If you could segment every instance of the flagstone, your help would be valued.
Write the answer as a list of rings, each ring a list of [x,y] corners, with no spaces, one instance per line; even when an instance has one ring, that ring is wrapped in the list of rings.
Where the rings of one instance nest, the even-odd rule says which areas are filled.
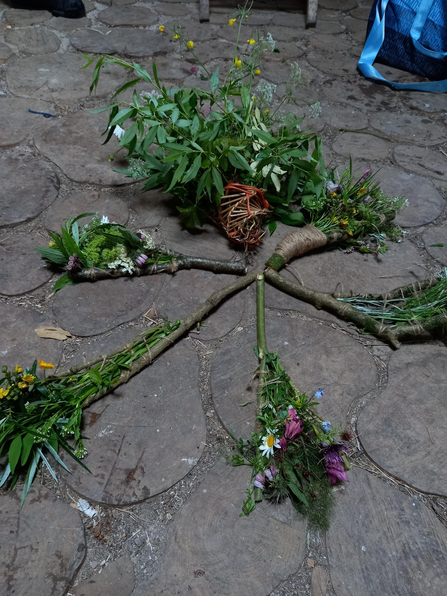
[[[445,449],[444,419],[447,408],[444,389],[447,379],[445,360],[447,352],[444,346],[422,344],[405,346],[391,355],[388,374],[388,383],[381,395],[368,403],[360,414],[358,423],[359,437],[368,456],[389,473],[399,478],[419,490],[433,494],[447,495],[447,455]]]
[[[309,38],[309,45],[314,48],[325,51],[347,51],[352,47],[352,43],[348,40],[343,37],[335,37],[331,35],[320,33],[314,35]]]
[[[26,54],[51,54],[57,52],[60,46],[60,41],[56,34],[49,30],[43,27],[27,27],[29,28],[10,29],[5,32],[5,41],[10,44],[16,46],[18,50]]]
[[[371,12],[371,8],[368,6],[358,6],[358,7],[351,10],[349,14],[353,17],[357,19],[367,21],[369,18]],[[366,28],[365,26],[365,30],[366,32]]]
[[[144,27],[148,27],[156,23],[160,19],[157,15],[147,8],[142,6],[113,6],[115,7],[108,8],[99,12],[98,19],[105,24],[114,27],[123,26]]]
[[[34,234],[21,233],[19,234],[9,235],[1,240],[0,261],[0,295],[13,296],[17,296],[33,290],[39,287],[48,281],[52,277],[53,273],[46,265],[40,254],[34,249],[44,243],[40,235]]]
[[[447,158],[441,152],[425,147],[419,147],[415,145],[399,145],[394,150],[394,156],[396,161],[402,168],[418,174],[427,176],[447,182]]]
[[[196,490],[192,497],[180,512],[168,535],[168,549],[161,568],[154,580],[143,585],[135,591],[135,596],[142,596],[149,593],[154,596],[173,594],[197,596],[240,596],[242,585],[245,596],[267,596],[285,577],[299,570],[305,555],[306,533],[306,521],[295,512],[289,500],[279,505],[258,504],[255,511],[247,517],[240,517],[242,503],[245,499],[251,471],[244,466],[233,468],[219,461]]]
[[[132,184],[135,180],[113,170],[127,168],[129,164],[123,159],[127,151],[119,148],[117,139],[113,136],[107,145],[103,145],[101,135],[107,127],[108,117],[105,113],[93,114],[85,110],[71,115],[52,120],[39,128],[35,135],[35,143],[38,150],[46,157],[59,166],[66,176],[76,182],[96,184],[106,186]],[[66,144],[69,138],[71,143]],[[113,162],[109,158],[113,156]]]
[[[199,227],[192,229],[184,228],[178,217],[170,216],[165,219],[161,228],[163,240],[167,247],[175,251],[192,256],[199,256],[214,259],[220,259],[224,260],[242,256],[243,248],[229,242],[226,237],[225,232],[210,223],[205,223],[203,227]]]
[[[42,115],[34,114],[29,112],[30,108],[37,111],[55,114],[53,106],[49,103],[37,100],[29,101],[29,99],[5,97],[0,100],[0,116],[2,123],[0,130],[0,146],[5,147],[10,147],[22,143],[37,125],[42,124],[44,118]]]
[[[35,218],[56,199],[59,188],[59,181],[53,170],[43,161],[30,156],[12,152],[0,154],[0,175],[2,179],[2,188],[0,192],[0,228],[9,225],[15,225]],[[19,142],[18,136],[26,133],[20,125],[17,129],[17,138],[12,133],[11,140]],[[12,115],[9,123],[5,120],[5,127],[8,131],[17,119]],[[0,116],[5,114],[2,102],[7,100],[0,100]],[[4,138],[0,133],[0,145]],[[27,122],[27,116],[23,120]]]
[[[289,27],[295,27],[300,28],[304,30],[306,23],[306,15],[302,13],[278,12],[273,14],[272,21],[274,25]],[[262,19],[262,12],[260,16]],[[251,19],[251,14],[249,20]]]
[[[447,267],[447,225],[437,227],[431,227],[426,230],[422,236],[427,252],[434,258],[443,265]],[[436,244],[441,244],[444,246],[432,246]]]
[[[63,226],[68,218],[73,218],[85,213],[92,213],[108,217],[110,222],[116,223],[124,225],[128,222],[129,216],[129,210],[126,204],[118,197],[110,192],[104,191],[99,191],[85,190],[83,191],[76,191],[63,197],[59,197],[47,211],[45,215],[44,225],[46,229],[60,233],[61,226]],[[93,216],[81,218],[78,222],[81,227],[92,221]]]
[[[383,167],[376,172],[374,179],[380,182],[380,186],[384,193],[393,197],[402,196],[409,200],[409,205],[396,215],[396,223],[404,227],[418,227],[434,221],[443,211],[446,204],[441,194],[427,178],[410,173],[405,172],[395,167]]]
[[[381,132],[388,137],[392,137],[395,141],[409,141],[418,145],[429,146],[443,143],[447,135],[447,128],[426,116],[420,116],[416,114],[385,112],[376,115],[371,120],[372,127]]]
[[[168,275],[156,303],[157,312],[161,315],[168,318],[171,322],[184,318],[195,310],[214,292],[236,280],[235,276],[216,274],[209,271],[203,271],[195,269],[179,271],[173,275]],[[201,340],[221,338],[237,326],[244,312],[245,304],[245,296],[244,292],[239,292],[221,304],[206,318],[201,322],[193,336]]]
[[[48,21],[52,18],[52,14],[48,11],[44,10],[11,9],[4,11],[2,18],[10,25],[20,27],[35,25],[44,23]]]
[[[137,214],[135,226],[139,228],[154,228],[160,226],[164,219],[169,216],[175,217],[178,212],[175,207],[176,200],[174,196],[163,192],[163,189],[153,189],[146,191],[141,191],[142,184],[138,184],[133,188],[134,192],[130,198],[129,205],[132,210]]]
[[[9,90],[16,96],[53,101],[65,101],[72,102],[89,96],[89,90],[92,80],[92,69],[80,69],[87,63],[81,55],[69,53],[45,56],[44,64],[41,56],[33,56],[20,59],[7,65],[6,79]],[[126,81],[126,73],[122,68],[115,65],[107,64],[101,69],[101,81],[95,93],[99,97],[108,96]]]
[[[319,6],[325,9],[330,10],[340,10],[347,11],[357,7],[358,4],[357,0],[319,0]]]
[[[197,463],[202,453],[206,439],[206,428],[197,381],[198,369],[198,359],[192,348],[185,339],[174,346],[127,383],[86,409],[84,413],[84,434],[88,439],[88,454],[83,461],[93,473],[91,475],[79,466],[70,466],[72,474],[64,473],[64,477],[69,486],[88,500],[110,504],[130,504],[144,500],[166,490],[186,475]]]
[[[115,27],[104,34],[97,30],[89,29],[78,30],[71,36],[70,41],[71,45],[82,52],[86,52],[100,54],[115,54],[134,57],[167,54],[170,50],[174,50],[175,46],[168,37],[157,31],[152,31],[145,29],[138,29],[126,27]]]
[[[0,350],[0,367],[6,365],[10,368],[20,365],[24,368],[31,365],[36,360],[42,359],[57,366],[62,354],[63,342],[50,339],[44,339],[39,337],[34,330],[39,327],[46,325],[55,326],[55,322],[51,313],[41,313],[30,308],[0,302],[0,319],[2,323],[2,338]]]
[[[130,321],[149,310],[161,289],[164,280],[162,275],[135,278],[120,278],[95,282],[84,282],[69,286],[56,293],[53,300],[53,311],[60,326],[73,334],[85,337],[98,335],[112,329],[121,323]]]
[[[160,2],[152,8],[159,14],[163,16],[167,16],[178,17],[186,16],[197,10],[194,4],[189,2],[187,3],[181,3],[177,1],[176,3],[170,3]],[[210,15],[212,23],[212,16],[214,15]]]
[[[388,111],[395,108],[397,105],[396,93],[391,89],[383,85],[366,81],[360,82],[357,74],[347,81],[341,81],[338,77],[324,84],[321,89],[322,92],[329,100],[348,104],[361,110],[376,111]]]
[[[337,491],[336,510],[326,539],[332,586],[337,596],[376,596],[380,594],[398,596],[444,596],[447,577],[447,530],[431,510],[421,501],[391,486],[382,479],[358,468],[352,468],[348,474],[350,481],[341,491]],[[376,437],[376,443],[380,443],[384,437]]]
[[[402,92],[400,96],[404,104],[411,109],[429,113],[434,112],[441,112],[445,113],[446,109],[446,101],[445,96],[441,93],[430,93],[429,95],[425,92]]]
[[[316,29],[307,29],[307,35],[312,36],[316,32],[323,34],[334,35],[340,34],[345,32],[345,27],[341,23],[334,20],[328,19],[319,20]],[[319,13],[317,16],[319,17]]]
[[[363,45],[365,43],[367,31],[367,27],[366,23],[350,16],[346,16],[340,21],[346,28],[346,30],[351,36],[354,40]]]
[[[349,407],[354,399],[365,395],[375,387],[377,376],[373,359],[364,347],[349,336],[338,331],[316,322],[282,316],[278,317],[276,312],[266,312],[267,345],[270,352],[279,354],[281,362],[298,391],[313,395],[318,388],[325,389],[325,394],[319,401],[317,412],[322,418],[331,420],[333,426],[346,424]],[[212,363],[211,380],[213,400],[217,412],[226,429],[236,437],[248,438],[254,429],[256,413],[256,383],[251,391],[247,389],[258,364],[253,348],[257,343],[255,326],[250,326],[232,337],[216,355]]]
[[[344,54],[340,52],[332,52],[330,46],[326,50],[331,51],[330,56],[328,56],[319,52],[312,51],[306,54],[306,57],[310,64],[322,72],[338,78],[352,76],[356,73],[356,63],[349,54]]]
[[[15,54],[14,50],[8,45],[4,43],[0,43],[0,60],[3,64],[6,60]]]
[[[422,281],[426,276],[426,268],[416,248],[409,242],[396,243],[389,241],[387,252],[382,255],[364,254],[357,251],[347,254],[337,249],[315,252],[304,257],[290,262],[294,270],[304,285],[316,290],[333,293],[331,292],[362,294],[368,293],[379,294],[416,281]]]
[[[319,118],[325,123],[337,130],[345,128],[348,129],[355,129],[359,130],[368,128],[369,123],[367,114],[352,106],[329,103],[326,101],[321,102],[322,111]]]
[[[87,17],[72,19],[73,18],[53,17],[48,24],[49,28],[62,32],[66,32],[88,27],[92,23]],[[86,11],[88,11],[86,5]]]
[[[393,144],[370,134],[354,133],[347,132],[340,135],[332,145],[332,149],[336,152],[346,157],[352,157],[356,159],[373,160],[386,160]]]
[[[0,501],[0,514],[2,521],[0,528],[0,593],[5,596],[26,594],[30,592],[35,596],[63,596],[83,561],[86,548],[83,525],[79,513],[57,497],[46,488],[36,482],[31,488],[26,499],[24,506],[20,508],[21,491],[16,490],[4,493]]]
[[[131,558],[127,555],[125,555],[109,563],[98,573],[74,587],[70,588],[70,595],[75,596],[130,596],[133,590],[135,582],[135,576],[133,564]]]

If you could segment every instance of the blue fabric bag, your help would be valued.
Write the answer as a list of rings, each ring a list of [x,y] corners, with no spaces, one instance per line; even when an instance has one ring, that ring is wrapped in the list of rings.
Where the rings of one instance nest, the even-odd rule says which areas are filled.
[[[365,77],[378,82],[386,83],[397,89],[428,91],[447,91],[447,0],[375,0],[368,25],[368,36],[357,67]],[[376,58],[382,63],[436,80],[422,83],[397,83],[388,81],[374,68],[373,64]]]

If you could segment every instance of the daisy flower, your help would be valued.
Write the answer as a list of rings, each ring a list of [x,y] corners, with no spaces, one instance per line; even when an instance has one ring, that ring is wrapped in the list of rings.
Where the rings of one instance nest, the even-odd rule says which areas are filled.
[[[279,439],[267,428],[267,435],[263,437],[261,446],[259,448],[263,455],[268,457],[272,456],[274,452],[274,448],[280,448]]]

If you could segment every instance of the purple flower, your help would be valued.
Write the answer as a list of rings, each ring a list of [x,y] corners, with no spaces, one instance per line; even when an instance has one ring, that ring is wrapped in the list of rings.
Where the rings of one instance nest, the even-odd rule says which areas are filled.
[[[347,447],[341,443],[335,443],[331,445],[324,442],[322,444],[323,448],[323,452],[325,459],[325,465],[329,480],[331,484],[335,484],[338,480],[346,482],[350,482],[346,474],[346,470],[345,461],[341,453],[347,451]]]
[[[71,271],[72,270],[79,268],[81,268],[81,262],[78,256],[74,253],[71,257],[70,255],[67,265],[67,270]]]
[[[191,67],[190,71],[194,74],[197,73],[197,68],[195,67]]]
[[[264,473],[266,477],[269,481],[272,481],[275,476],[277,475],[277,471],[275,467],[274,466],[270,466],[269,468],[264,471]]]
[[[303,424],[302,420],[298,419],[287,420],[285,427],[285,438],[291,440],[295,439],[303,430]]]
[[[320,399],[325,393],[325,391],[321,388],[319,388],[315,393],[315,397],[318,399]]]
[[[210,113],[210,109],[209,107],[206,111],[207,115],[208,114]]]
[[[280,448],[284,451],[286,451],[287,447],[287,442],[286,438],[282,437],[284,438],[279,439],[279,444]]]
[[[260,473],[255,476],[254,485],[257,488],[263,489],[264,488],[265,480],[266,480],[264,476]]]
[[[137,232],[136,234],[141,240],[145,240],[146,238],[146,236],[141,232]]]
[[[142,253],[135,261],[135,263],[138,267],[142,267],[144,265],[148,258],[148,256]]]
[[[371,169],[366,169],[363,174],[362,179],[366,179],[370,173],[371,171]]]
[[[349,254],[353,253],[355,249],[353,248],[355,247],[350,247],[350,248],[345,250],[344,252],[345,254]]]

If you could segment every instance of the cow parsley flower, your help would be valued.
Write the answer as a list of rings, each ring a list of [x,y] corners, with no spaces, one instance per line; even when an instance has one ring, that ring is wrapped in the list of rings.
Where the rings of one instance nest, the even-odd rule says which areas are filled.
[[[261,99],[267,103],[272,103],[273,95],[276,91],[277,86],[274,84],[266,81],[262,81],[257,85],[256,90]]]
[[[267,33],[265,40],[267,48],[269,49],[269,51],[273,52],[275,49],[276,42],[274,40],[271,34],[272,33]]]
[[[318,101],[309,106],[309,110],[310,118],[314,119],[319,117],[318,116],[321,114],[322,110],[321,103]]]

